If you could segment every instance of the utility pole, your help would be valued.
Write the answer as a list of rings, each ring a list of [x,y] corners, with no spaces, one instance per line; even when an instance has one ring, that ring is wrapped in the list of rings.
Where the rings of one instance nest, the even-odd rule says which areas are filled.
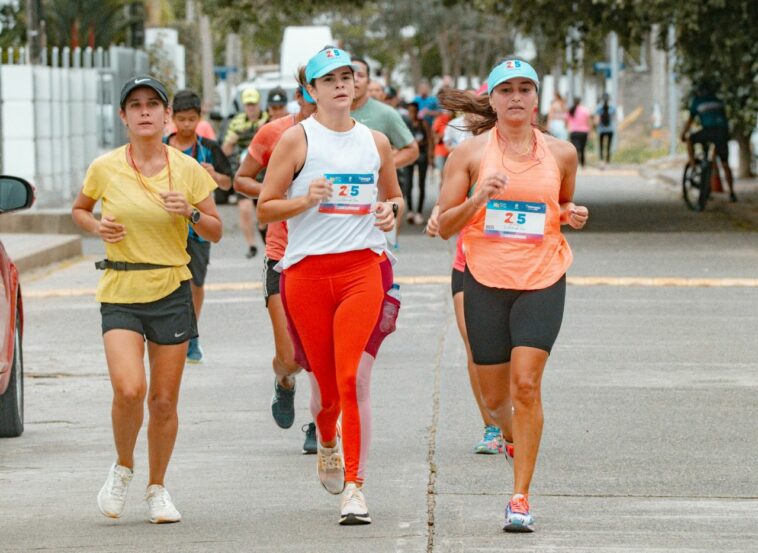
[[[618,35],[614,32],[610,32],[610,54],[611,76],[611,100],[615,103],[617,112],[618,113],[620,108],[619,87],[619,68],[620,70],[619,58]],[[615,152],[618,142],[618,138],[611,141],[611,149]],[[616,130],[616,136],[618,137],[620,133]]]
[[[669,25],[667,41],[668,51],[668,105],[670,141],[669,148],[669,155],[673,157],[676,153],[678,141],[678,132],[677,125],[679,109],[678,108],[678,96],[676,86],[676,77],[675,73],[676,55],[675,48],[676,42],[675,29],[673,25]]]
[[[42,39],[40,27],[41,9],[41,0],[27,0],[26,5],[27,31],[27,50],[29,62],[32,64],[39,64],[41,51],[41,41]]]

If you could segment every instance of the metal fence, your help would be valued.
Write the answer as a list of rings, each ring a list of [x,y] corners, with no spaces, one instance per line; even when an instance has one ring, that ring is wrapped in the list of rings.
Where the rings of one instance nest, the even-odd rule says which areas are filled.
[[[68,205],[80,187],[88,164],[100,154],[126,141],[126,135],[118,116],[119,85],[135,74],[148,72],[148,55],[144,52],[122,47],[113,46],[106,50],[55,48],[43,53],[41,64],[29,65],[25,50],[0,50],[0,139],[0,168],[2,173],[23,177],[35,184],[38,196],[37,207],[62,207]]]

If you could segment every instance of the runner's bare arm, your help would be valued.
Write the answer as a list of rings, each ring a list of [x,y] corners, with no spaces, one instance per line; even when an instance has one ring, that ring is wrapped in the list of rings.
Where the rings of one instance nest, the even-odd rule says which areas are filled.
[[[262,188],[262,183],[259,183],[255,178],[263,168],[261,163],[254,159],[252,155],[248,154],[244,159],[235,176],[233,185],[235,191],[248,197],[254,198],[259,196]]]
[[[116,243],[123,239],[126,235],[126,230],[124,225],[117,223],[113,217],[107,216],[102,217],[99,221],[93,216],[93,209],[97,202],[80,191],[72,207],[72,217],[74,221],[79,227],[88,232],[99,236],[104,241],[110,243]]]
[[[383,230],[390,230],[394,224],[394,217],[392,213],[392,203],[398,204],[399,208],[397,217],[401,217],[404,210],[404,202],[397,178],[397,174],[393,158],[393,154],[390,143],[386,136],[376,130],[372,132],[381,160],[377,185],[379,202],[375,209],[377,219],[376,226]]]
[[[304,130],[300,124],[285,131],[276,146],[271,156],[258,201],[257,214],[259,221],[263,224],[285,220],[295,216],[309,209],[331,195],[331,183],[324,178],[314,180],[311,184],[308,194],[290,199],[286,199],[286,194],[292,183],[294,175],[304,165],[307,148]]]
[[[481,136],[465,141],[453,151],[445,164],[439,202],[439,236],[446,239],[458,233],[478,210],[482,208],[488,198],[501,189],[502,183],[499,179],[491,177],[478,184],[476,194],[467,199],[468,190],[478,177],[478,167],[482,150],[487,138],[486,134]]]
[[[398,169],[412,164],[419,158],[419,150],[418,145],[414,139],[413,141],[406,146],[393,152],[394,162],[395,168]]]
[[[568,224],[576,229],[580,229],[585,225],[589,215],[587,207],[575,205],[573,201],[578,163],[577,152],[571,143],[545,135],[546,142],[558,164],[561,172],[561,187],[559,193],[559,200],[561,212],[560,219],[562,224]]]

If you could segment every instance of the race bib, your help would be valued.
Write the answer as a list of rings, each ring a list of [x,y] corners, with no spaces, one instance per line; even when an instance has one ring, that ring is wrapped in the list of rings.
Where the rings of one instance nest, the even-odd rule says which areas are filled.
[[[496,200],[487,201],[484,231],[486,235],[504,239],[532,243],[543,241],[546,218],[546,204],[542,203],[520,202]]]
[[[363,215],[370,213],[372,204],[376,196],[375,178],[373,174],[344,174],[326,174],[325,178],[333,184],[333,195],[327,200],[322,202],[319,207],[319,213]]]

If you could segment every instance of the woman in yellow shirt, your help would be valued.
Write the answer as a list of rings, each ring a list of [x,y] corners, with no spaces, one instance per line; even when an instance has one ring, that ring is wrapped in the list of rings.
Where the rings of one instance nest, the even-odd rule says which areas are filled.
[[[99,283],[96,297],[101,303],[103,341],[113,391],[112,420],[117,457],[98,496],[98,506],[105,517],[120,518],[134,467],[133,450],[143,419],[144,400],[148,397],[149,422],[148,427],[149,477],[146,498],[151,523],[178,522],[181,518],[163,484],[178,430],[177,403],[189,339],[198,336],[192,303],[186,247],[189,224],[204,238],[216,243],[222,236],[222,226],[212,195],[215,183],[205,170],[190,157],[162,143],[163,130],[169,119],[168,96],[164,85],[150,76],[138,76],[128,80],[120,93],[120,117],[128,129],[129,143],[93,160],[72,209],[73,220],[83,229],[99,236],[105,243],[106,259],[95,265],[105,271]],[[144,363],[145,341],[150,364],[150,382],[148,387]],[[93,215],[93,208],[99,200],[102,206],[102,217],[98,221]]]

